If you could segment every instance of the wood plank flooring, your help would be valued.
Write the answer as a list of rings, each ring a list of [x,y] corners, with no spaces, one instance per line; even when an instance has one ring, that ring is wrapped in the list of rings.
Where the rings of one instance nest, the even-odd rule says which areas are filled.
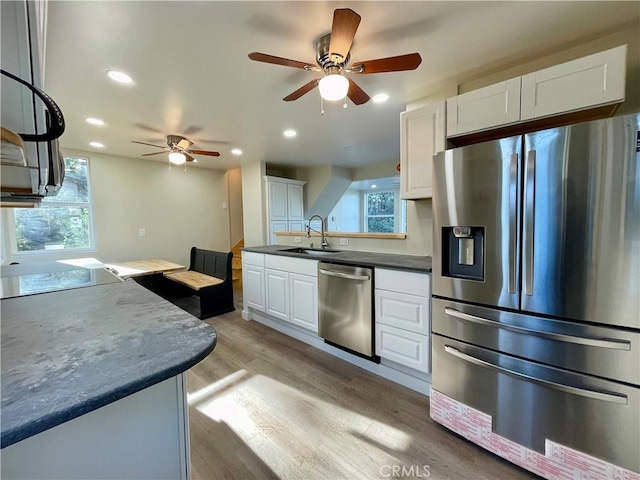
[[[491,454],[445,429],[429,419],[429,398],[363,370],[260,324],[241,320],[239,301],[234,312],[207,320],[218,332],[218,343],[211,355],[188,372],[192,479],[365,479],[380,478],[479,479],[529,479],[537,477]]]

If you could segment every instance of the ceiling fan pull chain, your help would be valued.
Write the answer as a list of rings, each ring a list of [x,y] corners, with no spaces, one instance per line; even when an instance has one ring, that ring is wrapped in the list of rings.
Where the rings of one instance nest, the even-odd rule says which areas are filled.
[[[320,95],[321,105],[321,116],[323,116],[325,112],[324,109],[323,97],[321,96]]]
[[[344,98],[343,110],[344,109],[348,108],[347,99],[346,95]]]

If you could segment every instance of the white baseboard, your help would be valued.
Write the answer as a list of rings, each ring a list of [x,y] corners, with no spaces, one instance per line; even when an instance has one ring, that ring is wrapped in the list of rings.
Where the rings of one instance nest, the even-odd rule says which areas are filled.
[[[246,317],[244,309],[241,316],[246,320],[253,320],[335,356],[359,367],[429,397],[431,388],[431,376],[382,359],[380,365],[372,362],[325,343],[323,339],[312,332],[299,327],[268,316],[262,313],[249,310]]]

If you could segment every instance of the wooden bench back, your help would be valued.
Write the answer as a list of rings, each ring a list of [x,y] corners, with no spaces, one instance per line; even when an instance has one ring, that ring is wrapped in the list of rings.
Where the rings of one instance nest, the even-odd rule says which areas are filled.
[[[190,260],[190,270],[212,276],[224,280],[231,277],[232,266],[231,265],[233,254],[231,251],[226,253],[201,249],[192,246]]]

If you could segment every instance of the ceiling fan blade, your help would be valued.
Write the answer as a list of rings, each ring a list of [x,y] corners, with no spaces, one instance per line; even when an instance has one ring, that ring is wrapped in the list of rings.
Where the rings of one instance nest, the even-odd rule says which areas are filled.
[[[214,157],[221,156],[219,152],[210,151],[198,150],[186,150],[182,153],[189,154],[203,155],[210,156],[216,156]]]
[[[161,151],[159,152],[143,154],[140,156],[149,156],[162,154],[166,154],[166,151]]]
[[[314,68],[314,65],[294,60],[284,58],[261,53],[254,52],[247,55],[251,60],[285,66],[296,68],[305,69],[310,69]]]
[[[421,56],[417,53],[398,56],[353,63],[350,71],[355,74],[368,74],[390,72],[412,70],[416,69],[421,63]]]
[[[360,22],[362,18],[351,9],[335,9],[334,14],[330,42],[329,53],[332,55],[339,55],[342,59],[337,63],[342,63],[348,54]]]
[[[132,143],[135,143],[150,146],[158,148],[162,148],[163,149],[168,150],[168,147],[164,146],[161,146],[147,143],[143,142],[136,141],[132,141]]]
[[[176,146],[181,149],[187,149],[194,143],[184,138],[178,142]]]
[[[185,152],[182,153],[185,155],[187,163],[188,162],[197,162],[194,157]]]
[[[296,100],[310,91],[315,88],[318,83],[321,79],[314,79],[309,82],[287,96],[282,99],[285,101],[292,101]]]
[[[352,79],[348,78],[349,83],[349,87],[347,95],[348,97],[354,104],[359,105],[363,104],[369,101],[370,98],[367,93],[362,90]]]

